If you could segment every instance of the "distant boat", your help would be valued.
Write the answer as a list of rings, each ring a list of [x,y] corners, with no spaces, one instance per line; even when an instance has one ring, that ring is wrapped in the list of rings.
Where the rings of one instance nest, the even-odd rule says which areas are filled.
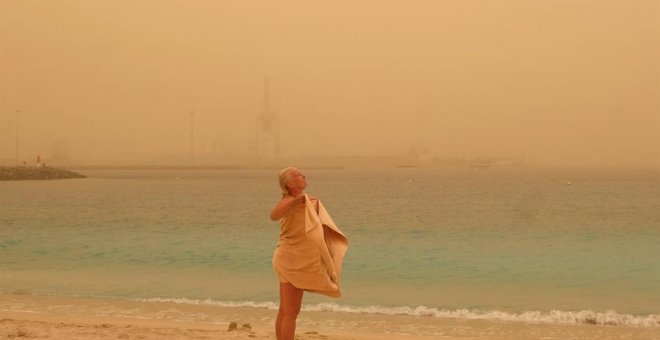
[[[470,170],[471,169],[478,170],[486,170],[490,168],[491,164],[492,163],[488,160],[478,160],[473,163],[469,165]]]
[[[416,146],[411,146],[411,147],[405,156],[405,159],[400,160],[404,163],[396,165],[399,168],[418,168],[424,165],[429,163],[430,159],[429,154],[429,150],[419,145]]]

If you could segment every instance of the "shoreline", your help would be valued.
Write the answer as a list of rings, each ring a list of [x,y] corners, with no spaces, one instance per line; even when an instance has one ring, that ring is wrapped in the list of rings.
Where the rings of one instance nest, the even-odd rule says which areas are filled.
[[[29,295],[0,294],[0,337],[36,337],[50,339],[154,339],[180,339],[203,338],[236,339],[274,339],[274,323],[277,312],[271,309],[250,307],[229,307],[161,302],[92,298],[81,298]],[[595,325],[571,325],[485,320],[473,320],[399,315],[361,314],[338,312],[304,311],[299,315],[297,336],[299,340],[379,340],[476,339],[532,339],[555,338],[604,339],[615,338],[644,339],[660,339],[660,327],[642,327]],[[238,330],[228,331],[231,322],[237,322]],[[250,326],[241,329],[245,323]]]

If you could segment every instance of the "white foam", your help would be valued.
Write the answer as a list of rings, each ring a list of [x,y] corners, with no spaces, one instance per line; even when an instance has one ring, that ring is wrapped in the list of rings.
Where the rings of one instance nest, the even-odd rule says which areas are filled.
[[[312,306],[306,310],[332,311],[373,314],[404,315],[414,316],[448,318],[480,320],[490,320],[536,322],[567,324],[582,324],[615,325],[646,327],[660,327],[660,315],[634,316],[630,314],[620,314],[614,311],[596,312],[588,310],[576,311],[563,311],[553,310],[549,312],[533,311],[527,311],[520,313],[514,313],[495,310],[485,311],[462,309],[452,310],[433,308],[423,306],[413,307],[393,307],[371,306],[361,307],[343,306],[329,303]]]
[[[449,310],[423,306],[413,307],[404,306],[398,307],[386,307],[377,305],[363,306],[340,305],[335,303],[320,303],[313,305],[303,305],[303,311],[321,311],[366,314],[399,315],[478,320],[491,320],[519,322],[535,322],[559,324],[585,324],[645,327],[660,327],[660,315],[656,314],[637,316],[630,314],[621,314],[614,311],[598,312],[588,310],[576,311],[565,311],[553,310],[549,312],[533,311],[527,311],[519,313],[506,312],[497,310],[485,311],[463,309]],[[182,298],[149,298],[137,300],[145,302],[163,302],[202,305],[212,305],[226,307],[245,307],[275,310],[279,307],[276,302],[230,301],[217,301],[209,299],[201,300]]]
[[[136,301],[149,302],[154,302],[177,303],[182,304],[205,305],[211,305],[225,307],[244,307],[257,308],[270,309],[274,310],[278,309],[278,305],[273,302],[264,302],[242,301],[237,302],[229,301],[219,301],[208,299],[200,300],[196,299],[180,298],[148,298],[144,299],[136,299]]]

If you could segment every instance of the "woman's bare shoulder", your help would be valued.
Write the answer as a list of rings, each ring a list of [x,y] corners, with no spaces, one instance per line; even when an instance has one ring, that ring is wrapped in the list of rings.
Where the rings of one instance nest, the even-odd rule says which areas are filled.
[[[295,197],[288,195],[286,195],[282,197],[279,202],[286,202],[291,201],[295,199]]]
[[[285,195],[287,196],[283,196],[276,204],[276,206],[280,206],[288,204],[292,201],[296,199],[295,198],[289,195]]]

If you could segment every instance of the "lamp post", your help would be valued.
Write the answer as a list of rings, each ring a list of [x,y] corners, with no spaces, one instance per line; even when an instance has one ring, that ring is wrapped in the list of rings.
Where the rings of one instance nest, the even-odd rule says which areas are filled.
[[[19,136],[20,116],[21,110],[17,108],[16,113],[16,134],[15,153],[15,160],[17,165],[20,165],[19,156]]]

